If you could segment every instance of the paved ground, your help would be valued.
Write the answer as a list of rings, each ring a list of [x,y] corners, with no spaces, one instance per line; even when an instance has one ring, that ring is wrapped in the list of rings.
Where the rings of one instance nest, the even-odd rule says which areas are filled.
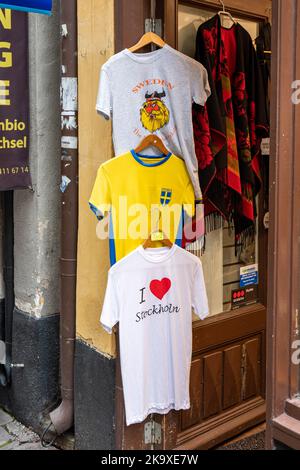
[[[252,436],[250,436],[230,444],[226,445],[224,445],[216,449],[217,450],[252,450],[250,451],[259,450],[265,450],[265,432],[261,432]]]
[[[267,424],[263,423],[247,431],[233,439],[224,443],[220,446],[219,446],[214,450],[265,450],[265,435],[266,425]]]
[[[27,428],[17,421],[11,416],[2,409],[0,407],[0,450],[57,450],[53,447],[45,448],[41,445],[39,436]]]

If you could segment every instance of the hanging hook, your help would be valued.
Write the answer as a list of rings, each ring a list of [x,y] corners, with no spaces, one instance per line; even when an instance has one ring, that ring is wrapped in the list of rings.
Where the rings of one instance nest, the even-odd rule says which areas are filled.
[[[150,8],[151,10],[150,14],[151,18],[156,18],[156,0],[151,0],[151,4]]]
[[[222,6],[223,10],[224,13],[225,11],[225,5],[223,1],[221,0],[219,0],[219,2]]]

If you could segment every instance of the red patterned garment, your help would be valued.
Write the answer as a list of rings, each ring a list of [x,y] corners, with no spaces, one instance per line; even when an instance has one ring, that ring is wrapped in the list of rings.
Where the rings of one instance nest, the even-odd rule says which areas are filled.
[[[217,15],[199,27],[196,42],[196,59],[206,67],[212,92],[205,107],[194,106],[193,115],[195,145],[199,168],[199,177],[205,205],[205,215],[220,214],[227,220],[234,222],[237,243],[243,234],[254,234],[256,211],[255,199],[261,186],[260,163],[260,149],[261,139],[268,136],[269,130],[267,117],[265,92],[255,50],[249,33],[238,23],[227,29],[221,26],[220,17]]]

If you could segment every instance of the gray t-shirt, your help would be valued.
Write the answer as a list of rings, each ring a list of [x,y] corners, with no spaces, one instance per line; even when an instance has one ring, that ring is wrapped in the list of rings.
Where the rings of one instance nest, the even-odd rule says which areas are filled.
[[[96,108],[98,112],[102,114],[108,119],[113,118],[113,138],[115,154],[120,155],[137,146],[145,136],[153,132],[162,139],[166,147],[174,154],[184,159],[194,187],[196,199],[201,199],[201,194],[198,175],[198,166],[194,144],[192,117],[192,101],[203,106],[211,93],[206,70],[200,63],[181,53],[166,44],[163,48],[147,53],[133,53],[127,49],[113,56],[102,66]]]

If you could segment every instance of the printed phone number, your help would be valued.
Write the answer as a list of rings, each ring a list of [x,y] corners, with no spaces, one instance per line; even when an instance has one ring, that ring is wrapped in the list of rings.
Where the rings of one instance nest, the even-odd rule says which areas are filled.
[[[5,168],[1,168],[0,166],[0,175],[11,175],[11,174],[15,175],[21,173],[29,173],[29,167],[27,166],[23,167],[19,167]]]

